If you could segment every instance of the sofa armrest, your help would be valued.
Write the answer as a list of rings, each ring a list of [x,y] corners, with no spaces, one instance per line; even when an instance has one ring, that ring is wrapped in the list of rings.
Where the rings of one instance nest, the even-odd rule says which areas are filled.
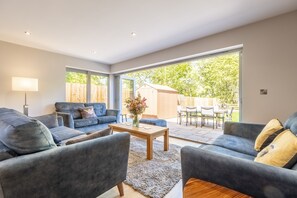
[[[246,138],[251,140],[255,140],[259,134],[265,126],[264,124],[243,123],[241,123],[243,122],[225,122],[224,129],[224,134],[232,135],[241,137]]]
[[[63,118],[64,126],[71,128],[74,128],[74,123],[73,116],[69,113],[61,112],[57,112],[57,115],[62,117]]]
[[[182,177],[184,186],[189,178],[196,178],[230,188],[254,197],[296,197],[297,193],[297,172],[294,170],[270,166],[259,163],[249,160],[228,156],[205,150],[188,146],[182,148],[181,153]]]
[[[117,123],[121,122],[120,121],[120,110],[114,109],[107,109],[106,111],[106,115],[109,116],[116,116],[117,120]]]
[[[126,179],[130,137],[129,133],[120,133],[67,146],[60,147],[32,154],[21,156],[6,160],[0,162],[0,196],[5,198],[24,197],[63,197],[67,198],[74,197],[96,197],[118,184],[122,182]]]

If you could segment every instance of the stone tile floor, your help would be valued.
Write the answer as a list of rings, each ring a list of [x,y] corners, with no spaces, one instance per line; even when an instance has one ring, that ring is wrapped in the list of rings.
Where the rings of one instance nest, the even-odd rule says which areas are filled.
[[[211,122],[209,125],[201,127],[199,123],[197,129],[195,125],[186,125],[185,123],[179,124],[177,124],[177,122],[176,118],[171,118],[173,119],[167,119],[167,124],[169,128],[169,136],[172,137],[199,143],[209,144],[213,142],[217,137],[223,134],[223,130],[221,127],[217,129],[213,129]]]

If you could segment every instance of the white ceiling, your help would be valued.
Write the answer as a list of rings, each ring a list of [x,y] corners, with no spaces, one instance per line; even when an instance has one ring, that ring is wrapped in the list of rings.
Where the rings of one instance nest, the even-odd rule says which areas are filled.
[[[0,0],[0,40],[36,48],[110,64],[116,63],[173,46],[209,35],[244,25],[284,13],[297,10],[297,0],[173,0],[46,0]],[[31,32],[30,36],[24,35],[25,30]],[[136,32],[136,36],[132,37],[130,32]],[[96,50],[96,54],[91,53]]]

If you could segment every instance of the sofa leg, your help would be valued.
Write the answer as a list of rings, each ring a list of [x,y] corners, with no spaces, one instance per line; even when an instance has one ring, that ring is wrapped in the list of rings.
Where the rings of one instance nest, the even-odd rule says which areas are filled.
[[[119,182],[121,183],[117,184],[118,189],[120,196],[124,196],[123,183],[124,182]]]

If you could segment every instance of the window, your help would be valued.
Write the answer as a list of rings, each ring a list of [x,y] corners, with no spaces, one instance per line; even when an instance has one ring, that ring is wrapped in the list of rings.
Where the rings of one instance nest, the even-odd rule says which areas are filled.
[[[108,102],[108,76],[105,76],[92,74],[91,77],[91,102],[103,102],[107,104]]]
[[[67,69],[66,72],[66,101],[69,102],[104,102],[108,107],[108,83],[109,79],[108,75],[97,73],[72,69]]]

